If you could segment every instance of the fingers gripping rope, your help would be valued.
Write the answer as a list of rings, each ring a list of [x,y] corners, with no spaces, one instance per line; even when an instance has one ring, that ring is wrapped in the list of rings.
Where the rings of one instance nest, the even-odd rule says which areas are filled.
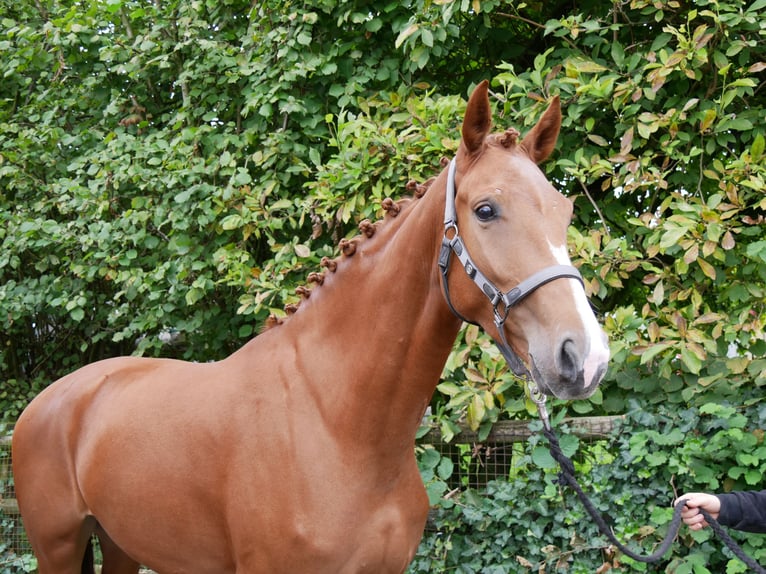
[[[658,562],[667,553],[677,536],[681,523],[681,513],[686,504],[686,500],[681,500],[676,507],[666,535],[660,546],[654,553],[647,555],[638,554],[617,540],[607,523],[579,485],[574,475],[575,470],[573,462],[563,453],[557,437],[551,428],[545,427],[542,432],[549,442],[549,449],[552,456],[558,463],[561,469],[559,479],[562,485],[567,485],[574,490],[578,498],[603,534],[622,552],[627,556],[637,561],[648,563]],[[766,570],[745,554],[741,547],[735,542],[722,526],[705,511],[700,509],[703,516],[715,533],[734,554],[754,572],[758,574],[766,574]]]

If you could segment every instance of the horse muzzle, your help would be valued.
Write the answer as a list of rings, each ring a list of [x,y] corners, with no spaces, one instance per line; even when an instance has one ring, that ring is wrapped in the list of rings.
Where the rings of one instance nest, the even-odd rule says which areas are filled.
[[[550,355],[530,352],[530,359],[532,375],[539,388],[543,393],[567,400],[586,398],[594,393],[607,370],[609,355],[606,339],[602,332],[601,340],[594,343],[578,344],[575,338],[566,337],[558,344],[555,352]]]

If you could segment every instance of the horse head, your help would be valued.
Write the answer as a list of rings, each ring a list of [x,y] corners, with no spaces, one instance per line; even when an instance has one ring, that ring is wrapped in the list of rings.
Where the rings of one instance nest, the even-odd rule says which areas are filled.
[[[566,399],[587,397],[595,391],[606,370],[609,353],[606,337],[591,310],[579,273],[571,264],[567,249],[567,229],[572,217],[573,203],[556,190],[537,166],[552,153],[562,121],[558,96],[522,140],[514,128],[499,134],[491,134],[491,109],[488,96],[488,85],[485,81],[475,89],[469,100],[462,128],[462,140],[448,177],[442,262],[446,243],[459,258],[465,271],[443,269],[442,281],[450,307],[462,318],[478,324],[493,337],[511,363],[515,361],[532,376],[542,392]],[[449,215],[450,194],[454,196],[453,215]]]

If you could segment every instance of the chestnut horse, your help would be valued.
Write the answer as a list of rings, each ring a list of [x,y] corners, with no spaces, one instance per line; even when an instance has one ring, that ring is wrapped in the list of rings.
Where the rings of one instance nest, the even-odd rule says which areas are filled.
[[[491,110],[486,81],[473,91],[464,116],[461,145],[452,164],[435,179],[422,197],[384,204],[388,213],[381,225],[364,224],[364,236],[345,243],[340,259],[325,262],[327,269],[298,310],[220,362],[200,364],[164,359],[121,357],[90,364],[58,380],[32,401],[17,423],[13,439],[13,467],[19,507],[42,574],[73,574],[89,570],[89,538],[96,533],[103,551],[103,574],[136,573],[140,563],[162,573],[334,574],[403,573],[418,548],[429,505],[414,456],[414,436],[464,318],[481,325],[522,368],[527,369],[543,392],[567,399],[589,396],[596,388],[609,360],[606,339],[590,309],[580,277],[567,256],[566,235],[573,204],[555,190],[537,166],[553,151],[562,119],[557,97],[522,141],[514,129],[491,135]]]

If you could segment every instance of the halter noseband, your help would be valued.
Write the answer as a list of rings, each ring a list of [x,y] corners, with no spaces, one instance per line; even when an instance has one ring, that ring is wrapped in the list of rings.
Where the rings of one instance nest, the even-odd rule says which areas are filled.
[[[501,341],[494,340],[512,370],[517,376],[532,380],[529,370],[507,342],[504,330],[504,325],[511,308],[516,305],[542,285],[559,278],[574,278],[583,283],[582,275],[575,267],[568,265],[555,265],[547,267],[535,273],[507,292],[501,291],[479,270],[468,253],[467,249],[458,232],[455,203],[456,189],[455,183],[456,161],[453,157],[449,166],[446,193],[444,224],[445,228],[438,263],[442,276],[442,283],[446,301],[450,309],[460,320],[473,324],[478,324],[466,318],[456,310],[451,301],[448,282],[448,273],[452,252],[457,257],[469,278],[475,283],[488,298],[493,307],[494,321]]]

